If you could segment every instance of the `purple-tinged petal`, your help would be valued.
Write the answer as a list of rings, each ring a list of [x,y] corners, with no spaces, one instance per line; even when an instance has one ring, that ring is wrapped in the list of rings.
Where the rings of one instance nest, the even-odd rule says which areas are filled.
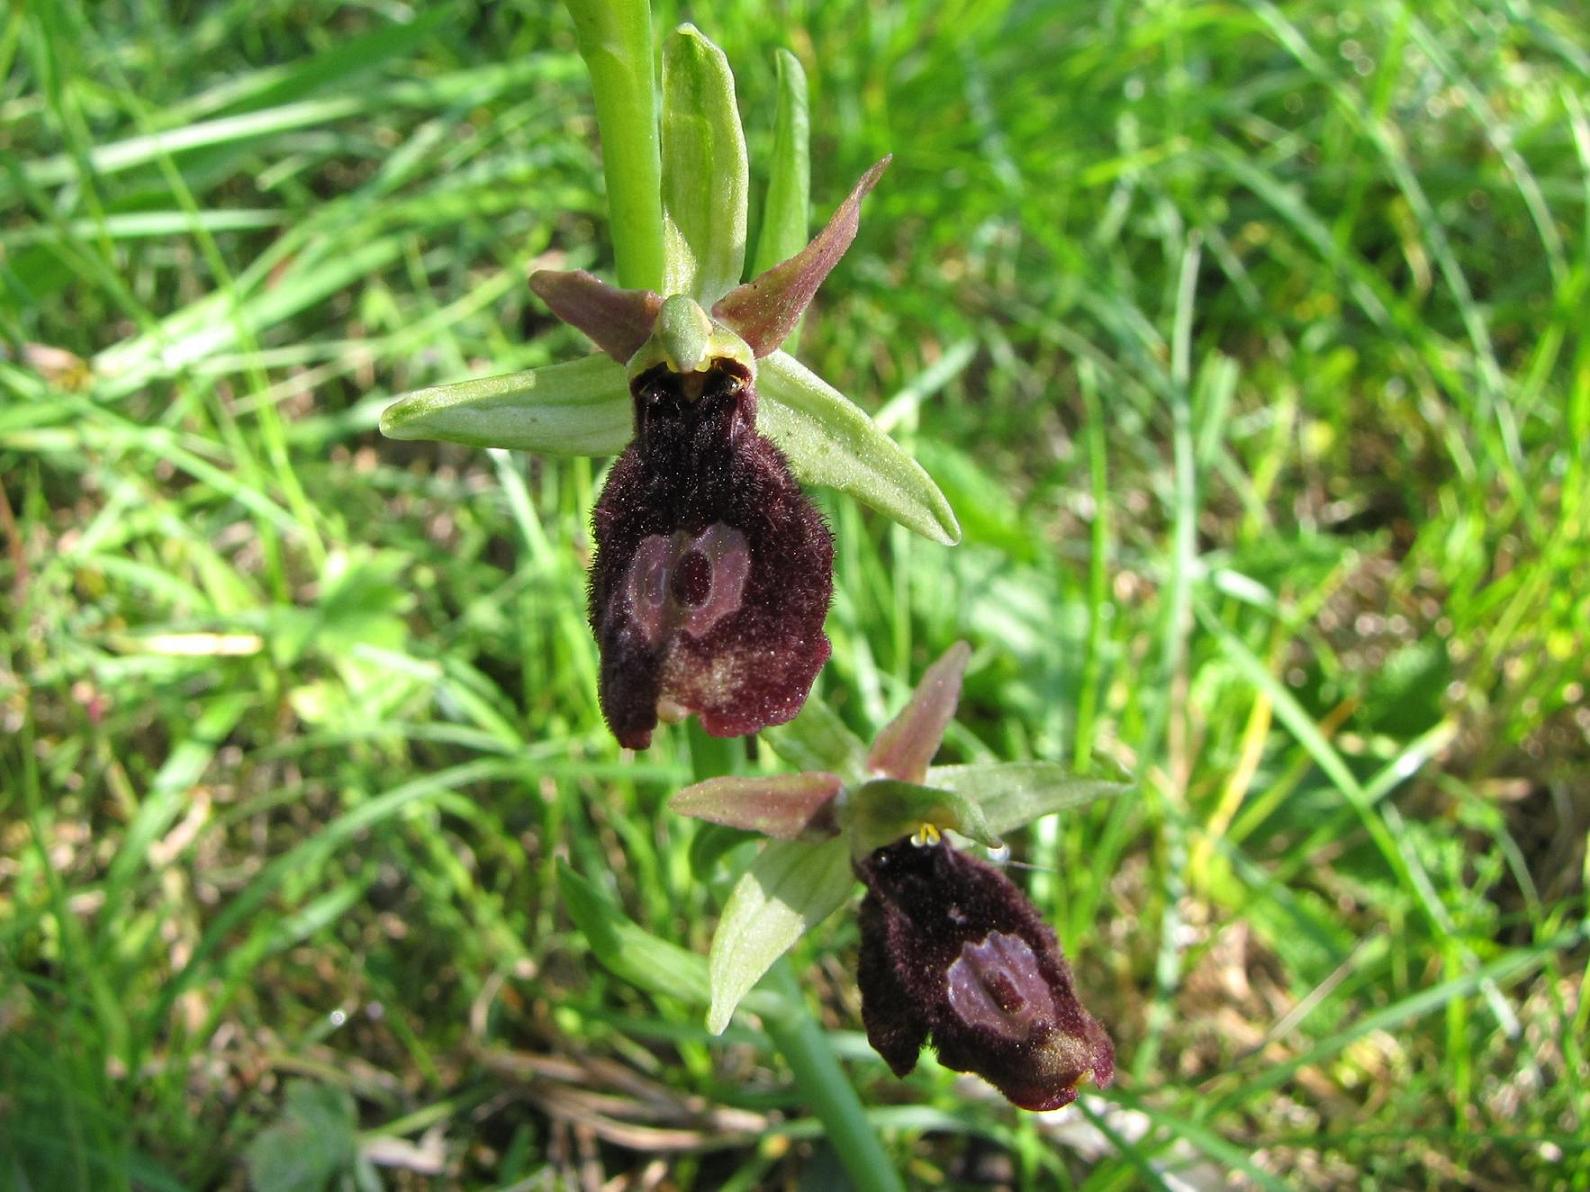
[[[837,831],[831,805],[843,789],[842,779],[831,773],[805,772],[778,776],[732,776],[709,779],[682,789],[669,800],[670,809],[681,814],[790,841],[805,835],[832,835]]]
[[[981,1075],[1018,1106],[1030,1110],[1056,1109],[1073,1101],[1084,1080],[1106,1087],[1114,1077],[1114,1051],[1107,1034],[1082,1006],[1055,935],[1020,891],[1000,872],[945,843],[920,845],[901,840],[858,861],[856,871],[869,890],[861,908],[861,958],[858,976],[869,1040],[899,1076],[914,1068],[918,1048],[929,1038],[944,1066]]]
[[[866,172],[820,233],[800,252],[729,292],[712,307],[712,314],[748,341],[758,358],[772,353],[790,336],[821,284],[852,243],[859,228],[860,205],[892,160],[888,155]]]
[[[879,735],[868,755],[868,767],[874,774],[921,785],[955,710],[959,697],[964,670],[970,657],[970,647],[964,642],[957,642],[927,670],[907,705]]]
[[[580,330],[608,355],[621,364],[626,364],[650,336],[663,302],[662,297],[648,290],[628,290],[610,286],[585,270],[565,271],[541,270],[531,274],[528,284],[560,320]]]

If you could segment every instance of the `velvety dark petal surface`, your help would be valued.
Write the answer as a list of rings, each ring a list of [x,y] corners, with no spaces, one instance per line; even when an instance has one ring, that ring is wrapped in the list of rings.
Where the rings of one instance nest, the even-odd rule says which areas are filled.
[[[1000,871],[945,843],[919,846],[903,840],[871,854],[856,865],[869,891],[862,905],[861,992],[868,1039],[899,1075],[912,1069],[917,1048],[929,1035],[943,1065],[985,1077],[1016,1105],[1031,1110],[1055,1109],[1072,1102],[1083,1079],[1108,1086],[1114,1075],[1114,1050],[1102,1027],[1082,1007],[1056,937],[1022,893]]]
[[[831,595],[832,543],[828,528],[800,489],[779,451],[755,430],[755,394],[744,366],[721,359],[705,372],[680,375],[658,367],[634,381],[636,439],[615,464],[593,516],[597,551],[591,572],[590,617],[602,656],[599,695],[606,720],[623,745],[645,749],[658,719],[697,714],[708,733],[728,738],[787,721],[798,712],[831,648],[822,628]]]
[[[863,1021],[870,1043],[898,1077],[904,1077],[914,1069],[930,1028],[899,979],[892,957],[900,947],[910,947],[910,925],[899,916],[889,914],[882,900],[870,896],[863,900],[860,912],[860,943],[857,978],[862,1000]]]

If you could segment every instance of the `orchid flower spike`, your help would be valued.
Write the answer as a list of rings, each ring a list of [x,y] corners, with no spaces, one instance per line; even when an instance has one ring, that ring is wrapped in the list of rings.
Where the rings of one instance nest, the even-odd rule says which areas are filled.
[[[759,256],[782,258],[745,283],[748,171],[732,76],[720,50],[685,24],[664,45],[661,194],[664,266],[660,290],[615,287],[584,271],[535,271],[529,285],[558,318],[584,332],[599,350],[579,361],[417,391],[397,401],[382,414],[382,432],[399,439],[429,438],[563,455],[620,454],[594,512],[595,556],[590,578],[589,615],[602,655],[599,694],[604,717],[622,745],[646,748],[657,722],[697,714],[708,733],[732,737],[786,722],[799,711],[831,649],[822,627],[832,590],[832,536],[795,478],[846,491],[927,537],[949,545],[960,538],[954,514],[933,481],[858,408],[783,350],[815,294],[856,236],[861,204],[890,162],[887,157],[867,171],[819,234],[806,244],[804,80],[792,56],[781,57],[780,129],[798,129],[775,144],[777,161],[801,179],[797,201],[768,199]]]

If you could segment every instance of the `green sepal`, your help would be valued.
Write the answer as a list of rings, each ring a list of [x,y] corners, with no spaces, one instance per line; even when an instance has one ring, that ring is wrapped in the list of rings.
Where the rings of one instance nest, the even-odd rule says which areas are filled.
[[[853,855],[859,857],[913,834],[926,824],[940,830],[951,829],[990,848],[1000,848],[1002,843],[975,799],[953,791],[888,779],[878,779],[865,784],[853,793],[841,816]]]
[[[991,833],[1002,834],[1026,825],[1046,815],[1087,805],[1098,800],[1117,797],[1133,789],[1129,784],[1077,777],[1056,762],[1023,762],[938,766],[928,769],[927,783],[974,802],[979,808]]]
[[[798,59],[787,49],[775,50],[777,96],[773,146],[761,222],[751,270],[755,276],[800,253],[808,241],[810,218],[809,120],[806,77]],[[786,340],[786,350],[794,351]]]
[[[783,760],[802,771],[827,771],[836,774],[849,786],[858,785],[865,780],[867,747],[844,723],[838,715],[821,698],[809,698],[798,715],[790,722],[764,730],[762,737]]]
[[[379,427],[386,437],[403,440],[430,439],[567,456],[616,454],[633,436],[631,402],[623,366],[601,354],[508,375],[474,379],[420,390],[404,395],[383,412]]]
[[[797,476],[809,483],[837,488],[926,538],[948,546],[960,541],[960,528],[949,503],[930,476],[861,409],[789,355],[778,350],[760,360],[757,381],[759,400],[758,428],[784,452]]]
[[[731,72],[725,54],[693,26],[685,23],[666,39],[663,50],[661,146],[665,268],[664,293],[691,295],[708,307],[740,282],[744,266],[749,186],[749,168]]]
[[[711,997],[706,1024],[710,1034],[722,1034],[737,1007],[777,958],[845,901],[855,884],[848,847],[842,838],[815,844],[799,841],[776,841],[769,844],[738,882],[723,910],[708,958]]]

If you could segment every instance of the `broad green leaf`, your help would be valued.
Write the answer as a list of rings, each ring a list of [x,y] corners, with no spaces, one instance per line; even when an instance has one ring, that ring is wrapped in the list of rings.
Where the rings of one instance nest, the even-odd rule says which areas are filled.
[[[252,1187],[259,1192],[298,1192],[326,1187],[337,1176],[350,1173],[357,1157],[357,1114],[354,1100],[346,1090],[306,1080],[294,1080],[287,1083],[281,1117],[254,1137],[244,1155]]]
[[[965,642],[957,642],[927,670],[905,707],[877,737],[868,755],[868,767],[874,773],[912,783],[921,783],[957,706],[964,672],[972,650]]]
[[[707,1003],[709,988],[707,964],[700,956],[646,932],[615,907],[593,884],[560,860],[558,869],[559,889],[564,903],[600,963],[620,978],[651,992],[672,996],[693,1004]]]
[[[854,884],[848,845],[843,838],[814,844],[798,841],[772,841],[739,881],[724,908],[708,959],[711,995],[706,1028],[715,1036],[726,1028],[737,1006],[772,964],[802,936],[846,900]]]
[[[416,391],[400,398],[381,415],[381,430],[387,437],[400,440],[436,439],[478,446],[525,450],[557,455],[605,455],[619,453],[632,437],[631,403],[623,367],[603,355],[592,355],[578,360],[500,376],[470,380]]]
[[[959,541],[960,531],[953,510],[928,474],[872,422],[869,415],[781,350],[758,361],[759,427],[784,452],[797,475],[810,483],[832,487],[852,496],[926,538],[949,546]]]
[[[795,255],[807,244],[810,200],[809,123],[806,76],[796,56],[783,48],[775,51],[777,98],[773,147],[760,230],[752,265],[752,274],[760,274]],[[786,340],[787,350],[793,352],[793,344]]]
[[[1060,764],[1045,762],[1006,763],[935,766],[928,771],[926,782],[972,800],[978,805],[990,831],[998,835],[1013,830],[1046,815],[1087,804],[1100,799],[1116,797],[1132,789],[1128,784],[1076,777]]]
[[[939,829],[952,829],[991,848],[1002,846],[997,833],[990,828],[983,811],[975,800],[953,791],[888,779],[880,779],[865,784],[853,794],[846,811],[846,828],[853,854],[860,856],[917,832],[924,824]]]
[[[810,698],[795,719],[786,724],[769,728],[762,735],[776,753],[787,762],[804,771],[831,771],[850,784],[859,784],[866,776],[865,763],[866,747],[822,699]]]
[[[809,834],[834,835],[838,830],[831,807],[843,788],[842,779],[830,772],[803,772],[798,774],[718,777],[698,782],[681,790],[667,802],[672,811],[722,825],[749,830],[782,840],[793,840]]]
[[[687,294],[709,307],[741,281],[745,258],[749,179],[746,149],[735,98],[733,77],[725,55],[692,25],[683,24],[664,42],[662,84],[662,184],[666,294]]]

